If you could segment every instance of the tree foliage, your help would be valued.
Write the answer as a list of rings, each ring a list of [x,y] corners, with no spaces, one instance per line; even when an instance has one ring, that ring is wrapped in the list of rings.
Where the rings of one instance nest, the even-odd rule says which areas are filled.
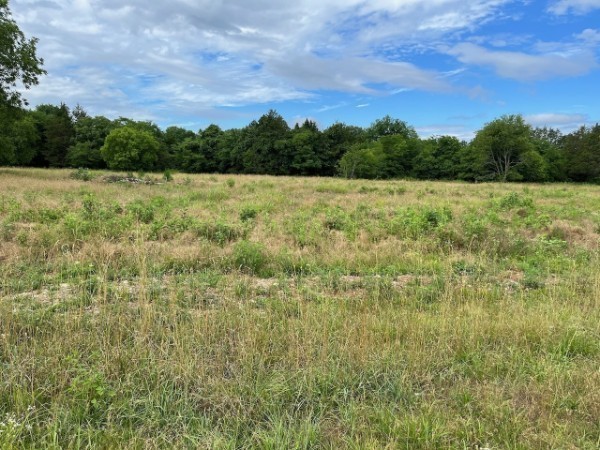
[[[282,116],[272,110],[243,128],[224,130],[214,124],[196,132],[175,126],[162,130],[154,123],[123,118],[112,120],[102,116],[91,116],[78,104],[71,113],[66,104],[56,105],[40,105],[33,111],[11,107],[0,108],[0,165],[23,165],[65,167],[109,168],[121,170],[157,170],[174,169],[184,172],[325,176],[339,175],[350,178],[388,179],[394,178],[486,180],[543,182],[552,181],[600,182],[600,126],[585,126],[567,135],[551,128],[531,128],[519,115],[503,116],[485,125],[468,144],[452,136],[437,136],[426,139],[419,138],[413,127],[400,120],[387,116],[364,128],[337,122],[322,131],[314,121],[307,120],[290,128]]]
[[[156,168],[156,164],[159,158],[160,148],[160,143],[151,132],[132,125],[128,125],[112,130],[106,138],[104,146],[100,150],[102,156],[110,169],[119,170],[151,170]]]
[[[583,126],[574,132],[564,137],[563,143],[565,162],[565,171],[568,178],[574,181],[589,181],[600,182],[600,124],[590,127]]]
[[[36,120],[41,133],[41,141],[40,152],[43,159],[43,165],[54,167],[62,167],[66,165],[67,155],[70,146],[75,132],[69,108],[64,103],[59,106],[46,104],[38,106],[35,111]]]
[[[23,86],[26,90],[38,83],[38,77],[46,73],[42,68],[43,60],[36,56],[36,38],[27,39],[16,23],[12,18],[8,5],[8,0],[0,0],[0,107],[8,106],[19,107],[26,103],[17,87]]]
[[[25,111],[21,110],[11,110],[7,108],[0,108],[0,121],[3,125],[0,131],[0,165],[15,165],[22,166],[29,165],[35,156],[40,140],[40,136],[33,117]]]
[[[533,143],[531,128],[520,115],[506,115],[487,124],[477,134],[471,145],[471,151],[482,156],[475,161],[483,165],[474,169],[488,178],[504,181],[511,179],[521,179],[522,175],[518,169],[524,162],[524,155],[535,150]]]
[[[102,157],[100,150],[103,145],[106,138],[116,126],[114,122],[102,116],[91,117],[81,110],[73,114],[77,119],[74,125],[74,135],[66,156],[67,164],[72,167],[81,167],[95,169],[106,168],[106,164]]]
[[[418,136],[415,130],[405,122],[398,119],[395,119],[388,115],[387,115],[382,118],[375,121],[366,131],[367,138],[372,141],[376,141],[385,136],[389,136],[400,135],[407,139],[417,138]]]
[[[414,162],[413,173],[417,178],[444,179],[448,180],[457,178],[460,170],[460,161],[461,153],[466,144],[453,136],[439,136],[430,138],[422,142],[420,151],[415,157]]]

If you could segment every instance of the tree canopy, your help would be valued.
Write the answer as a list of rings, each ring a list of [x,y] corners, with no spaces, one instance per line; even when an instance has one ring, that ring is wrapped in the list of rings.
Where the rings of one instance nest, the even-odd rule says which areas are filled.
[[[522,179],[521,167],[525,162],[537,159],[530,154],[535,151],[532,138],[532,129],[520,115],[506,115],[487,124],[477,134],[471,145],[471,151],[479,156],[475,161],[479,166],[474,169],[486,178],[506,181],[510,179]]]
[[[38,77],[46,73],[42,68],[43,60],[36,55],[37,38],[27,39],[16,23],[12,18],[8,5],[8,0],[0,0],[0,107],[19,107],[27,103],[17,88],[21,86],[27,89],[34,85],[38,84]]]
[[[131,125],[115,128],[106,138],[104,145],[100,151],[109,168],[119,170],[151,170],[155,168],[158,160],[160,148],[160,143],[151,132]]]
[[[80,167],[134,171],[144,171],[172,169],[192,173],[237,173],[277,175],[340,176],[351,178],[389,179],[400,178],[488,181],[557,181],[600,182],[600,126],[585,126],[567,135],[551,128],[531,128],[520,115],[503,116],[485,124],[469,144],[452,136],[435,136],[421,140],[413,127],[401,120],[387,116],[364,128],[337,122],[322,131],[314,121],[308,120],[290,127],[281,115],[272,110],[242,128],[225,130],[214,124],[195,132],[175,125],[163,130],[153,123],[121,117],[115,120],[88,114],[80,105],[71,110],[64,104],[56,105],[40,105],[33,110],[18,108],[0,108],[0,165],[27,165],[45,167]]]

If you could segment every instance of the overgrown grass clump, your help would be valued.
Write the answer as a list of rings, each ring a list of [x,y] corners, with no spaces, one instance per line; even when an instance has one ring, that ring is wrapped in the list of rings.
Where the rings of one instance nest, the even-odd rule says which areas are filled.
[[[106,174],[11,168],[0,177],[0,448],[499,448],[598,448],[600,441],[600,194],[592,186],[479,184],[213,176],[169,174],[162,183],[106,182]]]

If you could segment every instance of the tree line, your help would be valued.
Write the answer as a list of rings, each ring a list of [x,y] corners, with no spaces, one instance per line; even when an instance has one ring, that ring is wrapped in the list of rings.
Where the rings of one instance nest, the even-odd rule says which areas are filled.
[[[0,120],[4,125],[0,131],[0,165],[47,167],[66,167],[131,171],[161,171],[169,169],[192,173],[223,173],[326,176],[378,179],[394,178],[523,181],[541,182],[546,181],[600,182],[600,125],[589,127],[584,126],[564,136],[558,129],[530,127],[520,115],[503,116],[488,123],[479,130],[471,142],[462,141],[452,136],[437,136],[421,140],[413,127],[403,121],[386,116],[363,128],[338,122],[321,131],[310,119],[291,128],[280,114],[272,110],[243,128],[224,130],[213,124],[197,133],[174,125],[163,130],[153,123],[122,118],[111,120],[102,116],[90,116],[79,105],[71,111],[65,104],[57,105],[41,105],[32,110],[11,106],[0,108]]]
[[[28,104],[17,87],[29,88],[38,83],[38,78],[46,73],[42,68],[43,60],[36,55],[37,39],[25,37],[12,17],[6,0],[0,1],[0,165],[48,167],[74,167],[136,171],[158,171],[174,169],[186,172],[242,173],[251,174],[331,176],[338,175],[350,178],[397,178],[523,181],[557,181],[600,182],[600,126],[582,127],[566,136],[551,128],[531,128],[520,115],[503,116],[486,124],[469,144],[449,135],[420,139],[414,128],[403,121],[386,116],[365,128],[336,123],[322,131],[310,120],[291,128],[277,112],[272,110],[243,128],[224,130],[214,124],[196,132],[173,126],[162,131],[156,124],[124,118],[112,120],[102,116],[90,116],[79,105],[72,111],[65,105],[40,105],[32,110],[23,108]]]

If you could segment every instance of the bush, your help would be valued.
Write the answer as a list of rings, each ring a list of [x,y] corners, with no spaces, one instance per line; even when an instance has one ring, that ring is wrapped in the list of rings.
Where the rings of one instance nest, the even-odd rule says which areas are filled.
[[[94,177],[88,168],[79,168],[75,171],[74,171],[70,174],[70,178],[78,180],[87,182],[92,180]]]
[[[128,211],[139,221],[145,223],[151,223],[154,219],[155,212],[155,208],[151,205],[145,205],[142,201],[137,200],[127,205]]]
[[[69,395],[71,396],[75,405],[73,409],[81,419],[98,425],[103,423],[108,416],[110,407],[113,400],[116,395],[116,391],[112,387],[102,372],[80,366],[77,367],[75,376],[72,380],[68,390]]]
[[[269,260],[269,258],[263,245],[261,244],[243,240],[237,243],[234,248],[232,259],[234,266],[241,271],[256,275],[267,275],[268,273],[267,269]]]
[[[195,225],[195,230],[197,235],[211,242],[223,245],[227,242],[234,241],[240,238],[243,234],[243,230],[235,226],[221,222],[214,222],[210,223],[199,223]]]
[[[508,210],[515,208],[528,208],[533,207],[533,200],[531,197],[523,196],[516,192],[510,192],[499,200],[498,205],[501,209]]]
[[[259,212],[257,208],[253,206],[244,206],[240,212],[240,220],[244,222],[256,218]]]
[[[390,233],[402,237],[418,238],[418,237],[443,226],[451,222],[453,218],[452,211],[446,207],[438,209],[428,208],[418,210],[411,207],[399,209],[387,225]]]
[[[348,218],[345,212],[340,208],[327,209],[324,225],[328,230],[335,230],[340,231],[344,230],[347,225]]]

